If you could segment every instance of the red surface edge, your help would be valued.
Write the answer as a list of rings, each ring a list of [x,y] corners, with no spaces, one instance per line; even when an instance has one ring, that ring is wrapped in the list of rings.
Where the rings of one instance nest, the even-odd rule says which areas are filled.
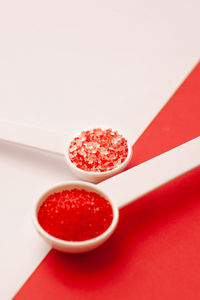
[[[200,279],[199,269],[200,265],[200,167],[163,186],[121,210],[119,226],[109,241],[95,251],[79,255],[68,255],[52,250],[43,261],[13,299],[22,300],[85,299],[105,299],[163,300],[174,299],[187,300],[200,299],[199,283]],[[160,154],[200,135],[200,62],[148,127],[133,147],[134,154],[131,167]]]

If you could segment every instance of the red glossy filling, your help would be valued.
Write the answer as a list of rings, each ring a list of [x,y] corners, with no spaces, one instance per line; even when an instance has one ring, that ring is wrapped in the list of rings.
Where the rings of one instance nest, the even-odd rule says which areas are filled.
[[[111,225],[113,218],[113,210],[108,200],[96,193],[83,190],[73,189],[71,190],[64,190],[61,192],[55,193],[49,196],[42,204],[38,213],[38,219],[39,223],[46,232],[60,239],[70,241],[82,241],[97,237],[105,231]]]
[[[112,129],[102,130],[100,127],[95,129],[82,132],[80,136],[76,137],[71,143],[69,147],[69,157],[72,162],[79,168],[86,171],[102,172],[109,171],[117,167],[123,163],[127,157],[128,153],[128,145],[126,139],[116,131],[112,131]]]

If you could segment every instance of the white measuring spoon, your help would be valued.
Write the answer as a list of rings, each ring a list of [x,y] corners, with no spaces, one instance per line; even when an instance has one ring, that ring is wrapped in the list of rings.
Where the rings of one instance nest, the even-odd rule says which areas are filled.
[[[30,147],[36,149],[44,151],[53,153],[64,156],[65,155],[67,165],[72,171],[76,175],[80,178],[86,181],[97,183],[119,173],[126,168],[131,158],[132,154],[132,148],[129,142],[127,142],[128,146],[128,154],[124,162],[113,169],[108,171],[102,172],[95,172],[85,171],[75,166],[71,161],[68,154],[68,151],[70,143],[74,138],[80,134],[68,135],[64,133],[59,133],[38,128],[26,126],[14,123],[10,123],[5,121],[0,121],[0,139],[5,141]]]
[[[33,219],[36,228],[40,235],[54,248],[61,251],[71,253],[77,253],[89,251],[98,247],[108,239],[116,227],[118,222],[119,209],[158,187],[183,174],[200,165],[200,138],[198,137],[157,157],[115,176],[97,185],[83,182],[72,182],[62,183],[51,188],[44,192],[39,198],[35,206]],[[65,189],[74,189],[72,188],[83,189],[98,193],[107,199],[112,207],[113,211],[113,221],[107,230],[102,234],[92,239],[79,242],[67,241],[56,238],[44,231],[40,225],[37,218],[38,211],[43,201],[52,193],[61,191]]]

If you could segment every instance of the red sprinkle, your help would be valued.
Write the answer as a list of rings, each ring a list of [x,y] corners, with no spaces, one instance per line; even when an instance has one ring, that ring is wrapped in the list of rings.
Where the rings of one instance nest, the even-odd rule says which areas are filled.
[[[77,137],[70,143],[69,150],[69,157],[72,162],[79,168],[86,171],[102,172],[109,171],[115,168],[124,162],[127,157],[128,153],[128,147],[126,139],[116,131],[112,131],[112,129],[102,130],[100,127],[95,129],[81,132],[81,135]]]
[[[109,201],[98,194],[93,192],[89,192],[85,190],[71,189],[73,190],[64,190],[61,192],[55,193],[49,196],[42,204],[38,213],[38,221],[42,228],[48,233],[60,239],[70,241],[82,241],[94,238],[102,234],[111,225],[113,218],[113,211]]]

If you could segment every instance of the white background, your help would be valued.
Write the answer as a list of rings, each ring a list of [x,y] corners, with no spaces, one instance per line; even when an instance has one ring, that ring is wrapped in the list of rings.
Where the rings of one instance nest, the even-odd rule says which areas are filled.
[[[121,129],[126,132],[132,143],[134,142],[198,61],[200,52],[200,40],[199,36],[200,20],[199,16],[200,2],[196,0],[184,1],[177,0],[161,1],[156,0],[148,1],[117,0],[95,1],[50,1],[44,0],[28,1],[0,0],[0,119],[66,132],[76,129],[105,125]],[[0,257],[0,298],[6,300],[12,297],[48,251],[48,247],[34,231],[30,216],[31,208],[38,194],[48,186],[57,182],[73,178],[72,174],[68,171],[61,157],[8,144],[0,141],[0,186],[1,190],[0,207],[0,234],[1,238]]]

